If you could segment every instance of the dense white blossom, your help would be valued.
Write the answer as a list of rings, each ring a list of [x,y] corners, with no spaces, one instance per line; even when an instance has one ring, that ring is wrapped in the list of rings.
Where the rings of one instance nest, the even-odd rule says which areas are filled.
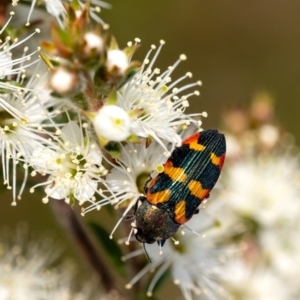
[[[82,277],[80,280],[76,280],[80,274],[77,270],[69,264],[61,265],[56,269],[56,275],[53,271],[48,275],[48,279],[50,283],[45,290],[42,300],[56,299],[59,300],[113,300],[112,298],[106,295],[101,291],[100,291],[98,282],[95,281],[95,278],[91,278],[91,276],[86,280],[82,280]],[[53,280],[54,275],[59,278],[57,280]],[[32,300],[29,297],[28,300]]]
[[[54,247],[53,240],[46,237],[35,240],[29,236],[27,231],[23,229],[20,229],[15,232],[6,231],[2,231],[0,235],[0,299],[5,300],[45,299],[45,292],[49,279],[46,272],[54,261],[58,258],[60,252],[57,247]],[[51,280],[55,281],[59,279],[54,272]]]
[[[29,234],[26,227],[23,225],[15,231],[1,230],[0,235],[0,300],[47,300],[51,299],[68,300],[75,300],[108,299],[97,291],[91,280],[89,283],[83,282],[75,282],[76,274],[77,273],[73,265],[69,262],[57,263],[61,253],[61,247],[50,237],[45,235],[41,236]]]
[[[224,215],[229,211],[221,202],[211,203],[205,211],[200,211],[199,215],[195,215],[189,222],[181,227],[172,239],[167,240],[162,249],[157,244],[145,245],[146,250],[151,260],[125,287],[131,288],[133,284],[139,280],[148,272],[155,270],[155,274],[149,285],[147,295],[151,296],[154,288],[161,276],[169,269],[170,269],[174,284],[179,286],[186,300],[194,299],[195,296],[200,295],[204,296],[204,299],[228,299],[229,295],[222,283],[227,274],[223,271],[224,265],[233,254],[233,249],[222,245],[223,239],[230,234],[234,228],[229,215]],[[143,248],[129,254],[122,258],[126,260],[139,255],[145,255]]]
[[[97,144],[87,135],[82,131],[82,124],[78,125],[74,121],[70,121],[58,133],[61,138],[56,138],[57,142],[45,147],[36,148],[32,154],[31,165],[40,173],[44,175],[49,175],[45,182],[38,184],[31,188],[32,193],[37,186],[45,186],[45,191],[47,195],[42,202],[48,202],[48,197],[56,199],[65,199],[65,201],[73,203],[74,199],[78,200],[82,204],[86,201],[95,201],[95,195],[105,196],[100,186],[101,183],[105,184],[101,177],[107,173],[106,169],[102,165],[102,154]]]
[[[31,37],[40,32],[37,28],[33,33],[28,34],[25,38],[21,39],[6,36],[5,39],[0,41],[0,90],[2,91],[0,99],[0,152],[4,184],[13,191],[13,200],[12,204],[15,205],[17,196],[20,198],[26,183],[27,174],[27,163],[34,148],[40,145],[42,138],[37,134],[43,130],[43,122],[49,119],[54,113],[48,114],[49,99],[43,91],[45,87],[45,76],[40,77],[36,69],[29,78],[28,69],[34,65],[39,61],[36,54],[37,50],[30,52],[28,48],[25,44]],[[17,165],[21,160],[24,164],[24,180],[17,195],[16,176],[17,178]],[[15,13],[11,12],[9,18],[2,28],[0,34],[4,34],[5,30],[9,25]],[[15,50],[21,50],[23,47],[23,53],[19,58],[11,53]]]
[[[38,48],[31,52],[29,50],[25,43],[29,40],[36,34],[41,31],[38,29],[34,29],[36,30],[29,34],[24,38],[19,40],[18,38],[13,38],[10,36],[5,36],[5,40],[0,40],[0,89],[9,90],[20,91],[24,89],[23,83],[26,71],[30,67],[35,64],[39,61],[37,55]],[[0,31],[0,34],[4,34],[5,30],[10,23],[15,14],[14,12],[10,12],[10,17],[4,25]],[[19,57],[15,57],[11,52],[15,50],[22,51],[23,48],[23,54]]]
[[[243,230],[240,237],[244,245],[243,256],[244,260],[233,264],[235,276],[228,278],[228,284],[233,286],[233,291],[237,299],[297,299],[300,291],[297,279],[300,275],[300,246],[299,223],[300,209],[299,205],[300,195],[300,163],[298,153],[293,151],[293,145],[289,140],[285,140],[285,147],[277,143],[276,126],[263,125],[255,131],[249,131],[237,138],[229,134],[228,152],[231,154],[227,162],[229,166],[225,171],[222,178],[224,189],[218,193],[220,200],[225,201],[232,211]]]
[[[106,178],[106,183],[113,196],[112,199],[104,199],[96,202],[85,209],[86,212],[96,209],[100,209],[101,206],[109,203],[113,204],[118,208],[128,201],[124,215],[125,216],[135,204],[137,200],[144,193],[144,185],[149,176],[150,173],[158,168],[165,162],[166,158],[163,154],[159,145],[155,141],[148,147],[144,144],[128,144],[122,148],[120,160],[115,164]],[[113,233],[122,220],[120,219],[112,233]]]
[[[274,300],[293,299],[295,300],[299,298],[293,296],[293,291],[284,279],[269,268],[261,266],[252,267],[240,260],[233,260],[228,265],[224,271],[231,275],[227,279],[227,286],[232,295],[227,299],[233,300],[237,300],[241,299],[246,300],[267,300],[271,299]]]
[[[251,157],[232,164],[227,170],[226,176],[224,177],[226,189],[223,190],[223,196],[230,204],[234,210],[244,217],[248,217],[255,220],[262,228],[266,228],[288,226],[293,223],[300,213],[299,204],[300,181],[299,162],[297,157],[286,155],[266,155],[262,154],[255,157]]]
[[[176,80],[172,80],[171,75],[180,62],[186,59],[185,55],[181,55],[179,59],[170,67],[165,71],[161,73],[160,69],[154,67],[154,64],[165,42],[161,41],[160,45],[150,61],[151,53],[157,48],[153,45],[148,53],[141,68],[128,83],[118,91],[118,105],[128,112],[135,111],[140,111],[132,120],[131,128],[134,133],[141,137],[146,137],[150,136],[166,149],[163,140],[173,143],[173,147],[180,144],[181,138],[177,131],[182,126],[186,126],[192,123],[200,125],[201,121],[197,121],[192,117],[199,116],[206,116],[207,113],[185,114],[185,109],[189,106],[188,97],[201,94],[196,90],[187,94],[182,94],[185,90],[201,86],[201,81],[184,85],[179,85],[183,80],[193,76],[190,72]]]
[[[45,133],[45,128],[55,126],[51,123],[51,119],[61,112],[54,107],[58,107],[56,103],[50,100],[50,95],[45,89],[45,76],[40,77],[36,71],[27,82],[25,86],[26,90],[12,93],[3,94],[0,98],[0,152],[4,182],[8,189],[12,189],[13,193],[13,205],[16,205],[16,197],[20,198],[25,185],[28,174],[28,165],[32,154],[35,149],[49,142],[43,136]],[[24,173],[24,179],[22,185],[17,195],[17,187],[16,182],[18,162],[21,162]],[[27,80],[25,72],[20,79],[20,83]],[[52,108],[51,112],[47,109]]]
[[[173,78],[173,72],[186,57],[183,53],[174,64],[163,71],[156,67],[156,61],[165,42],[161,41],[159,47],[152,45],[142,64],[131,60],[137,45],[129,44],[122,52],[99,16],[100,7],[110,8],[108,3],[98,0],[85,1],[57,0],[25,1],[30,7],[26,26],[17,28],[28,37],[21,39],[7,37],[0,42],[0,154],[4,183],[13,193],[13,206],[20,199],[30,174],[36,181],[30,192],[43,187],[45,195],[42,201],[46,204],[50,199],[63,200],[73,206],[78,203],[83,206],[82,215],[106,205],[113,205],[118,211],[120,219],[112,230],[110,239],[123,220],[134,218],[133,209],[140,196],[145,196],[145,184],[163,170],[163,165],[176,146],[180,146],[189,125],[197,132],[208,113],[187,113],[190,97],[200,95],[198,88],[202,85],[201,81],[186,83],[193,75],[189,72],[178,78]],[[284,274],[294,265],[286,253],[297,253],[300,248],[297,243],[290,243],[291,252],[285,252],[286,239],[275,239],[269,234],[274,224],[283,238],[288,233],[287,228],[293,224],[281,213],[286,207],[277,200],[284,197],[293,200],[298,189],[293,192],[289,185],[283,182],[281,176],[291,183],[296,182],[298,162],[285,170],[287,163],[282,156],[282,162],[276,161],[276,170],[273,161],[261,160],[255,167],[252,161],[240,169],[237,163],[227,174],[226,192],[219,194],[220,198],[232,198],[230,203],[212,199],[212,205],[205,200],[190,221],[180,227],[177,233],[164,244],[144,245],[152,262],[136,273],[125,287],[129,289],[149,271],[155,270],[146,294],[151,296],[156,285],[165,272],[169,270],[174,283],[179,286],[185,299],[190,300],[199,296],[211,300],[229,299],[232,283],[228,291],[224,284],[228,269],[222,269],[237,247],[228,247],[227,243],[242,233],[245,227],[240,227],[240,219],[250,216],[262,220],[261,245],[266,248],[261,253],[269,258],[275,269]],[[53,267],[59,254],[54,249],[51,238],[32,241],[22,231],[10,245],[0,236],[0,300],[38,300],[59,299],[63,300],[108,299],[94,291],[93,285],[79,285],[74,289],[74,270],[67,266]],[[31,52],[25,44],[39,29],[31,33],[30,21],[38,16],[33,12],[41,4],[49,18],[55,18],[59,26],[51,26],[52,41],[42,41],[42,47]],[[128,260],[140,255],[146,255],[141,247],[121,258]],[[299,215],[295,201],[286,211],[292,219]],[[17,167],[23,168],[24,177],[22,185],[17,185]],[[132,236],[136,229],[133,222],[129,235],[124,240],[127,245],[133,240]],[[44,62],[50,72],[41,76],[39,61]],[[263,207],[273,214],[255,213],[258,206]],[[266,128],[261,134],[261,140],[272,133],[270,128]],[[25,49],[19,58],[13,57],[21,45]],[[89,17],[84,18],[86,9],[92,18],[101,24],[96,26]],[[10,13],[10,18],[0,32],[4,33],[14,13]],[[259,190],[259,181],[265,181],[263,192]],[[11,5],[16,6],[19,0],[13,0]],[[272,244],[272,249],[268,250],[266,244]],[[273,176],[273,180],[267,181],[268,176]],[[282,276],[287,280],[291,280],[290,276]],[[272,285],[278,281],[271,278]],[[295,239],[299,236],[293,231]],[[36,70],[31,66],[37,64]]]

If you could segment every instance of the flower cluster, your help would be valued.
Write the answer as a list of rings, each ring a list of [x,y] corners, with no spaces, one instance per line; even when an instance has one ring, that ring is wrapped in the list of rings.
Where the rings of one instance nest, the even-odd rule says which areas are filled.
[[[20,40],[15,36],[5,34],[11,31],[9,26],[15,13],[10,13],[10,17],[0,32],[3,37],[0,48],[1,69],[0,88],[1,92],[0,101],[0,140],[1,158],[4,184],[13,191],[13,205],[16,205],[16,198],[20,199],[25,186],[28,175],[28,170],[29,158],[36,147],[42,144],[44,140],[42,136],[46,127],[51,126],[51,120],[58,112],[58,107],[56,103],[51,101],[50,95],[45,90],[47,75],[40,75],[39,70],[40,62],[37,56],[38,49],[28,54],[29,49],[23,44],[35,34],[39,33],[39,29],[35,29],[27,38]],[[17,191],[17,167],[20,162],[24,171],[24,179],[19,191]],[[14,58],[13,50],[23,50],[21,57]],[[30,74],[28,70],[33,67]],[[52,110],[48,110],[51,106]]]
[[[57,266],[57,262],[61,253],[57,244],[49,237],[44,236],[36,238],[29,234],[23,225],[14,232],[9,230],[2,230],[0,234],[0,269],[1,273],[0,280],[0,298],[3,300],[21,300],[54,299],[69,300],[73,299],[77,300],[92,299],[106,299],[105,295],[101,295],[91,283],[83,283],[75,282],[75,277],[76,271],[73,265],[68,261]],[[78,290],[78,283],[81,288]]]
[[[187,300],[194,299],[197,295],[202,299],[229,299],[230,294],[221,284],[227,279],[224,266],[235,256],[238,249],[238,247],[228,246],[225,240],[234,234],[235,227],[234,218],[231,217],[231,213],[226,206],[221,201],[209,203],[207,208],[205,204],[201,206],[201,217],[193,217],[187,225],[182,226],[178,233],[175,234],[171,241],[169,239],[161,250],[154,244],[145,246],[152,263],[146,265],[125,287],[129,289],[148,272],[155,270],[155,274],[152,278],[147,289],[147,296],[152,296],[153,290],[158,282],[168,269],[170,271],[173,283],[179,286],[185,299]],[[144,249],[140,249],[124,256],[123,260],[129,260],[139,255],[144,255]],[[216,219],[215,216],[221,216],[221,212],[225,217]]]
[[[226,125],[228,148],[227,165],[228,167],[224,173],[223,180],[224,189],[219,193],[219,198],[230,207],[242,231],[236,238],[242,243],[242,261],[234,261],[229,268],[237,275],[233,280],[229,280],[229,285],[235,297],[245,299],[298,299],[300,290],[294,278],[299,278],[299,269],[298,265],[300,261],[299,250],[299,222],[300,210],[299,206],[300,178],[300,165],[299,154],[295,148],[291,135],[283,131],[275,120],[272,99],[266,92],[256,95],[249,109],[232,109],[227,112],[224,120]],[[242,288],[243,282],[247,283],[248,288]],[[274,284],[277,288],[274,294]]]
[[[80,204],[82,215],[105,206],[113,206],[119,220],[111,233],[111,238],[123,220],[129,218],[140,196],[145,194],[144,187],[150,173],[161,172],[164,163],[174,149],[180,145],[189,128],[199,132],[202,123],[201,118],[206,117],[207,113],[187,113],[190,97],[200,95],[198,88],[202,85],[201,81],[191,81],[192,72],[173,78],[173,73],[187,57],[182,53],[167,70],[160,70],[156,62],[165,43],[162,39],[157,47],[153,44],[141,64],[131,58],[142,42],[137,37],[124,48],[120,48],[115,37],[108,30],[108,26],[98,17],[99,7],[108,7],[104,2],[93,0],[86,4],[82,1],[54,1],[31,1],[29,14],[20,30],[11,30],[14,13],[10,13],[10,18],[1,30],[0,61],[0,152],[4,183],[13,193],[13,206],[27,187],[30,175],[30,192],[43,188],[42,202],[62,200],[74,207]],[[227,258],[223,235],[227,231],[231,234],[226,221],[222,223],[204,215],[202,222],[191,222],[193,229],[182,227],[179,236],[174,237],[175,244],[167,242],[164,248],[151,246],[146,249],[158,270],[148,288],[148,295],[152,294],[154,286],[167,269],[171,270],[175,284],[179,285],[186,299],[192,299],[194,295],[202,294],[211,297],[215,295],[226,297],[227,291],[216,289],[224,273],[218,266]],[[51,25],[51,40],[42,40],[32,52],[24,44],[41,30],[33,28],[35,11],[42,6],[55,20]],[[55,283],[47,287],[53,299],[64,299],[67,284]],[[42,293],[47,280],[38,276],[40,269],[34,269],[37,276],[31,280],[37,286],[36,293]],[[151,268],[141,266],[141,271],[128,282],[127,289],[136,283]],[[144,252],[140,245],[132,243],[136,251],[123,256],[124,260]],[[17,184],[19,171],[23,171],[24,177],[21,185]],[[134,228],[131,228],[126,244],[130,243]],[[19,55],[14,49],[24,47],[23,54]],[[19,34],[26,32],[27,37],[21,40]],[[187,268],[192,259],[195,265]],[[13,0],[13,6],[22,5]],[[30,289],[32,283],[28,281],[26,285]]]
[[[41,30],[37,29],[25,39],[19,41],[16,37],[10,36],[10,24],[13,13],[1,31],[5,41],[1,47],[1,78],[2,92],[0,100],[1,117],[0,130],[1,136],[0,143],[4,182],[13,192],[13,206],[20,199],[29,175],[46,179],[31,187],[30,192],[43,185],[46,195],[42,201],[46,203],[49,198],[62,199],[71,204],[90,202],[85,212],[108,204],[119,205],[124,202],[124,196],[132,200],[128,206],[128,211],[137,198],[137,192],[126,194],[123,182],[117,185],[110,183],[118,178],[113,175],[129,162],[121,153],[123,149],[134,149],[133,143],[138,143],[142,149],[147,143],[147,155],[151,156],[151,144],[154,140],[160,144],[161,150],[157,150],[157,160],[161,164],[176,145],[181,143],[180,131],[192,123],[199,128],[201,121],[193,117],[206,116],[206,113],[186,114],[185,109],[189,106],[188,98],[193,95],[199,95],[199,91],[184,92],[202,84],[200,82],[181,84],[184,79],[192,77],[191,72],[175,80],[171,79],[171,74],[180,62],[187,58],[183,55],[167,70],[162,72],[154,65],[164,43],[162,40],[158,49],[153,45],[142,65],[138,62],[132,61],[132,56],[141,41],[137,39],[122,50],[103,24],[95,22],[90,15],[93,11],[92,6],[83,4],[79,1],[68,3],[45,1],[46,9],[61,21],[51,24],[52,41],[41,41],[41,47],[29,54],[26,47],[22,58],[13,58],[13,49],[20,46],[34,34]],[[19,191],[17,191],[17,166],[22,164],[24,179]],[[142,171],[149,174],[156,166],[155,160]],[[45,72],[40,66],[45,63],[50,72]],[[31,5],[30,15],[36,4],[34,0]],[[103,3],[92,0],[92,5]],[[144,174],[142,186],[148,176]]]

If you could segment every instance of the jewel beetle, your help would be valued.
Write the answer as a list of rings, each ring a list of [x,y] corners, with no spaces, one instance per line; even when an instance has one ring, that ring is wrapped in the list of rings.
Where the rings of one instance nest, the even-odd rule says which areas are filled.
[[[204,199],[208,197],[211,190],[218,180],[225,159],[226,147],[226,143],[224,135],[215,130],[206,130],[194,134],[183,141],[181,146],[175,148],[165,163],[163,172],[158,174],[155,178],[149,180],[145,185],[145,190],[146,196],[141,196],[136,207],[135,214],[134,230],[136,239],[143,244],[147,243],[151,244],[155,242],[162,246],[166,240],[174,235],[182,224],[186,223],[193,215],[199,212],[199,206]]]

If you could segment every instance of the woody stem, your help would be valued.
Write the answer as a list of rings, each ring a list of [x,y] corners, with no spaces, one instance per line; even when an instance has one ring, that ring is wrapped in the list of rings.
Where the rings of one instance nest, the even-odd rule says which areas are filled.
[[[85,228],[81,220],[73,209],[67,204],[63,201],[51,201],[52,210],[58,221],[63,228],[68,234],[86,259],[90,265],[94,270],[104,288],[109,294],[118,295],[121,299],[126,300],[130,300],[125,297],[125,291],[121,288],[116,279],[109,270],[110,270],[107,265],[99,254],[94,245],[89,237]]]

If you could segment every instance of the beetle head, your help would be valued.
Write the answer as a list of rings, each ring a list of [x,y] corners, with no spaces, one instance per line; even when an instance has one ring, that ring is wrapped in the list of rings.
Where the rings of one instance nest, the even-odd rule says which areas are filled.
[[[151,205],[148,201],[144,201],[137,209],[135,214],[136,220],[136,230],[135,236],[138,241],[142,243],[146,243],[151,244],[157,241],[165,240],[173,236],[178,229],[180,225],[174,222],[170,216],[166,211],[161,209],[154,205]]]

